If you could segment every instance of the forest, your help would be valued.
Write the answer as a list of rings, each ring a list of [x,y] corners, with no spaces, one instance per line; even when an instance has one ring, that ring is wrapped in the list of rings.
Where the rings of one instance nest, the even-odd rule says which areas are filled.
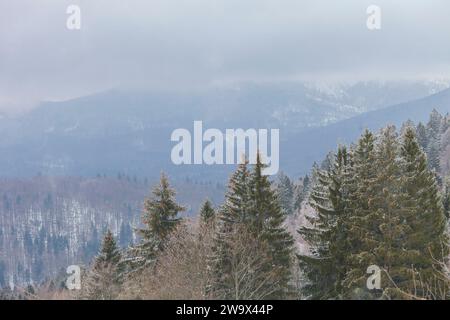
[[[81,273],[81,290],[66,290],[64,274],[42,283],[15,290],[3,289],[2,298],[35,299],[79,299],[100,300],[123,299],[226,299],[230,300],[301,299],[378,299],[445,300],[450,298],[449,242],[450,182],[448,176],[447,138],[450,125],[450,118],[433,111],[427,124],[407,122],[399,129],[389,125],[376,132],[364,130],[359,139],[350,145],[339,145],[319,164],[315,164],[310,174],[294,181],[282,173],[274,180],[262,173],[265,167],[257,156],[256,164],[241,163],[229,179],[224,201],[218,206],[206,198],[195,219],[183,217],[184,206],[177,201],[175,189],[171,185],[168,176],[162,173],[160,180],[144,201],[140,227],[133,230],[138,240],[125,247],[119,245],[115,233],[106,230],[98,253]],[[374,266],[380,270],[379,288],[368,287],[369,269]]]

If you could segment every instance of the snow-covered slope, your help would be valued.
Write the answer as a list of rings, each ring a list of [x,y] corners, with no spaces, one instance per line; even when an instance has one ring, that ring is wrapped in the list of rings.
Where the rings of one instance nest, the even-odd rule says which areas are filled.
[[[394,82],[390,83],[366,82],[351,84],[334,84],[288,82],[284,83],[237,84],[219,88],[211,88],[197,93],[161,93],[112,91],[63,102],[45,103],[29,113],[13,119],[7,118],[0,119],[0,174],[11,176],[31,176],[39,173],[53,175],[94,175],[98,173],[113,175],[119,172],[156,177],[162,169],[179,176],[201,177],[207,169],[209,174],[222,181],[233,168],[216,166],[212,168],[182,167],[173,166],[170,161],[170,150],[173,145],[170,139],[171,132],[178,128],[192,129],[193,120],[202,120],[205,128],[279,128],[282,140],[311,128],[323,127],[369,111],[426,96],[446,84],[426,82]]]

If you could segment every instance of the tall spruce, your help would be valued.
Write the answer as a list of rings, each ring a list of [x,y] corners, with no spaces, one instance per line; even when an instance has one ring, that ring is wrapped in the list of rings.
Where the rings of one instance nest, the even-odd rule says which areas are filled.
[[[413,264],[416,256],[416,250],[405,245],[405,241],[411,232],[411,227],[406,223],[413,213],[413,207],[409,201],[411,198],[404,187],[399,156],[400,147],[394,126],[389,126],[381,130],[375,149],[375,165],[378,169],[376,176],[372,184],[373,193],[369,200],[369,211],[371,215],[371,219],[364,242],[369,244],[367,250],[362,252],[361,256],[365,258],[362,267],[365,269],[371,265],[375,265],[383,269],[381,291],[372,293],[378,298],[382,297],[393,299],[405,298],[403,290],[409,287],[411,278],[409,266]]]
[[[142,222],[145,228],[136,229],[141,238],[140,243],[130,248],[128,255],[127,261],[131,272],[135,272],[152,265],[155,261],[159,253],[163,251],[167,240],[169,236],[179,224],[182,219],[178,216],[179,212],[184,211],[185,208],[176,203],[175,196],[175,192],[170,186],[167,176],[162,172],[160,179],[159,185],[154,188],[151,196],[144,201],[144,209],[142,217]]]
[[[293,248],[294,243],[293,238],[284,225],[285,221],[285,216],[281,209],[278,198],[275,192],[272,188],[272,184],[268,176],[262,174],[263,170],[265,166],[262,162],[260,154],[258,152],[257,159],[252,172],[250,182],[252,201],[251,215],[254,217],[253,225],[249,227],[255,230],[255,234],[260,239],[267,244],[271,261],[267,263],[267,270],[274,269],[278,272],[278,276],[273,282],[267,284],[272,287],[273,293],[268,298],[281,299],[286,297],[290,294],[289,289],[289,283],[291,275],[291,268]]]
[[[230,299],[234,299],[233,290],[234,285],[231,273],[232,268],[231,263],[232,259],[231,255],[232,239],[233,234],[240,224],[246,224],[250,217],[250,192],[249,185],[250,173],[248,169],[248,160],[243,160],[231,177],[229,181],[224,203],[218,212],[217,219],[216,230],[213,243],[212,255],[209,260],[210,278],[209,284],[207,290],[207,294],[215,298]]]
[[[402,162],[402,176],[403,188],[407,191],[408,197],[407,205],[410,209],[409,213],[404,222],[408,225],[410,229],[403,242],[404,247],[407,252],[414,252],[414,256],[410,257],[409,261],[414,277],[410,276],[408,292],[414,292],[422,296],[427,295],[423,288],[417,289],[418,284],[414,281],[419,279],[425,283],[431,284],[441,277],[443,271],[442,266],[438,261],[444,261],[448,255],[448,239],[446,235],[446,228],[447,222],[435,175],[428,169],[427,164],[426,156],[420,147],[413,129],[409,127],[403,134],[400,154]],[[423,292],[416,292],[419,290]]]
[[[348,251],[347,226],[344,219],[351,213],[352,208],[350,204],[351,194],[349,170],[351,166],[350,155],[345,146],[340,146],[326,170],[316,168],[314,172],[313,186],[310,195],[310,205],[315,211],[315,215],[306,217],[310,225],[299,228],[299,233],[308,244],[310,249],[308,254],[298,256],[299,262],[305,278],[304,295],[311,299],[334,299],[339,298],[342,292],[342,282],[347,271],[346,264],[346,256]]]
[[[250,209],[252,205],[251,201],[250,186],[250,172],[248,168],[248,160],[244,160],[238,167],[237,169],[231,177],[228,184],[228,189],[226,194],[224,203],[220,210],[220,218],[225,224],[248,223],[252,218],[250,215]]]
[[[351,218],[355,209],[353,201],[355,189],[353,171],[352,173],[353,159],[353,151],[344,146],[340,146],[337,152],[335,161],[331,171],[332,182],[329,190],[330,194],[330,199],[334,209],[335,217],[335,223],[330,245],[330,250],[333,257],[333,261],[336,271],[336,279],[334,289],[337,298],[341,298],[343,290],[343,281],[348,269],[348,265],[347,258],[350,250],[349,233],[349,224],[348,222]]]
[[[258,243],[258,248],[264,248],[265,253],[259,252],[265,258],[252,273],[245,276],[260,280],[253,282],[255,286],[253,291],[258,290],[265,293],[261,298],[266,299],[270,298],[277,299],[285,297],[289,294],[289,288],[291,257],[293,242],[291,235],[285,229],[284,225],[285,216],[281,210],[276,193],[272,188],[272,184],[266,176],[262,175],[263,165],[259,155],[251,173],[247,167],[247,161],[240,165],[230,180],[224,204],[219,212],[217,229],[213,256],[211,260],[212,280],[210,291],[213,296],[228,299],[236,299],[236,279],[233,275],[233,265],[236,265],[236,256],[233,251],[236,235],[243,230]],[[239,259],[247,259],[248,257],[243,256]],[[247,292],[252,291],[247,288]]]
[[[374,183],[379,169],[375,164],[375,137],[370,131],[366,129],[358,141],[353,152],[351,175],[354,177],[353,182],[351,202],[352,213],[345,222],[348,233],[347,235],[349,244],[346,261],[348,269],[343,281],[343,297],[355,299],[364,298],[370,298],[371,294],[366,289],[366,284],[367,276],[366,271],[368,266],[372,264],[374,259],[370,252],[374,243],[373,240],[377,232],[376,225],[376,213],[371,206],[375,195]]]
[[[335,274],[329,248],[329,243],[333,226],[333,217],[334,210],[329,198],[330,172],[315,166],[312,175],[312,187],[309,199],[310,206],[315,210],[315,214],[311,216],[307,215],[306,219],[309,225],[301,226],[298,232],[307,244],[309,249],[308,254],[298,254],[299,264],[303,274],[304,284],[301,291],[304,297],[310,299],[327,299],[334,296],[334,292]]]

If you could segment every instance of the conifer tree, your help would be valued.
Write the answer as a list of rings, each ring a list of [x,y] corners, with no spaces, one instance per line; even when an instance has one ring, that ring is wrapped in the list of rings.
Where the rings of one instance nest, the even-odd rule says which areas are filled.
[[[425,126],[422,122],[419,122],[416,129],[417,138],[420,146],[421,146],[423,150],[427,150],[428,144],[428,137],[427,130]]]
[[[429,137],[433,138],[437,138],[441,133],[443,122],[443,118],[441,114],[435,109],[433,109],[430,115],[429,120],[427,124],[427,129]]]
[[[95,258],[92,269],[89,271],[87,279],[84,283],[83,297],[92,300],[109,300],[114,299],[118,296],[122,279],[122,272],[123,270],[121,262],[122,256],[111,231],[108,229],[103,239],[101,250]]]
[[[434,169],[438,174],[440,171],[440,143],[442,131],[444,120],[441,114],[434,109],[433,110],[430,115],[430,117],[426,127],[427,131],[427,138],[428,142],[426,152],[427,152],[429,169],[430,168]]]
[[[145,227],[137,230],[141,238],[140,243],[130,248],[127,259],[128,264],[131,272],[139,271],[146,267],[151,266],[155,261],[159,253],[163,251],[168,237],[180,223],[181,219],[178,215],[180,211],[184,211],[186,209],[175,202],[175,192],[170,186],[167,176],[162,172],[159,185],[155,187],[152,192],[152,196],[148,198],[144,201],[144,210],[142,220]]]
[[[295,186],[294,191],[294,211],[297,210],[301,209],[302,204],[305,199],[307,198],[310,190],[310,179],[308,175],[304,175],[306,176],[302,179],[301,179],[299,184]]]
[[[279,199],[279,201],[283,214],[288,215],[292,214],[294,210],[294,187],[291,181],[288,176],[281,172],[278,176],[277,190],[277,194]]]
[[[366,236],[367,241],[371,243],[371,252],[364,252],[368,259],[366,260],[367,267],[373,264],[379,266],[388,274],[390,278],[395,279],[396,283],[391,283],[387,278],[386,273],[382,278],[382,286],[384,293],[391,297],[398,298],[396,291],[397,282],[401,282],[408,279],[405,268],[408,265],[406,257],[409,253],[403,251],[402,242],[408,227],[406,224],[402,223],[408,213],[408,209],[405,205],[404,200],[406,196],[402,190],[400,178],[400,170],[397,156],[399,148],[395,127],[389,126],[382,130],[376,148],[376,165],[379,169],[376,177],[373,183],[373,187],[375,192],[374,197],[370,199],[369,208],[373,215],[372,222],[373,224]]]
[[[437,137],[431,136],[430,139],[427,149],[428,163],[429,168],[434,169],[436,173],[439,173],[441,168],[440,167],[440,136]]]
[[[251,173],[247,168],[247,161],[240,165],[230,180],[229,187],[224,204],[220,210],[213,257],[211,261],[212,279],[210,290],[214,296],[227,299],[237,298],[233,294],[236,288],[233,273],[233,267],[236,263],[236,255],[232,254],[235,246],[236,232],[246,231],[249,237],[254,239],[260,248],[265,248],[265,254],[259,252],[264,257],[264,263],[259,264],[257,269],[247,276],[258,279],[266,279],[263,283],[259,282],[254,289],[266,293],[263,298],[284,298],[288,293],[288,284],[290,277],[290,268],[293,239],[283,226],[285,217],[281,210],[276,193],[272,189],[272,185],[267,176],[262,176],[263,165],[258,154],[256,163]]]
[[[200,210],[200,217],[201,221],[203,224],[207,224],[211,222],[215,219],[215,211],[213,207],[211,202],[209,200],[205,200]]]
[[[441,130],[441,134],[443,134],[448,130],[450,126],[450,122],[449,113],[445,113],[447,114],[443,117],[442,121]]]
[[[233,280],[231,276],[231,259],[232,235],[236,229],[240,224],[244,224],[249,220],[250,202],[250,196],[249,181],[250,173],[248,169],[248,162],[245,158],[231,177],[229,181],[224,203],[218,212],[216,230],[213,243],[212,255],[209,260],[209,269],[211,270],[210,279],[210,283],[206,291],[210,295],[217,298],[228,299],[232,299]]]
[[[258,156],[252,172],[250,182],[252,201],[251,216],[254,216],[254,223],[249,227],[254,228],[256,236],[267,244],[270,256],[272,261],[267,264],[267,270],[274,269],[280,274],[276,280],[268,285],[272,287],[273,292],[269,298],[281,299],[286,297],[289,293],[289,286],[291,267],[291,256],[293,252],[293,238],[286,229],[284,225],[285,217],[280,207],[276,193],[272,189],[272,185],[267,175],[261,174],[265,166],[262,162],[260,153]]]
[[[403,126],[401,144],[393,126],[383,129],[377,139],[366,129],[356,145],[347,152],[344,146],[338,149],[333,161],[327,160],[327,165],[321,169],[315,168],[309,204],[317,211],[315,215],[307,218],[309,224],[298,231],[310,246],[310,254],[298,256],[306,283],[302,294],[312,299],[367,298],[410,299],[417,297],[435,298],[443,292],[448,292],[448,280],[445,276],[445,262],[449,254],[446,230],[447,222],[440,197],[435,175],[427,166],[427,159],[419,143],[412,125],[407,123]],[[366,286],[367,277],[366,270],[371,264],[379,267],[383,270],[381,290],[368,290]],[[437,125],[428,125],[431,131]],[[435,115],[434,120],[440,118]]]
[[[359,255],[363,270],[373,264],[383,269],[381,292],[372,292],[377,297],[384,297],[394,299],[406,298],[403,291],[410,285],[411,277],[409,266],[413,265],[417,255],[416,249],[405,245],[405,241],[410,237],[411,229],[407,222],[413,213],[413,207],[410,202],[411,198],[406,189],[402,177],[402,164],[399,159],[400,148],[394,126],[388,126],[382,130],[375,148],[375,164],[378,169],[376,176],[371,185],[372,191],[368,204],[368,211],[370,215],[370,221],[366,229],[366,235],[363,242],[368,246]]]
[[[348,233],[347,235],[349,244],[347,259],[346,258],[348,270],[343,281],[343,296],[346,298],[369,298],[371,294],[366,291],[366,284],[367,276],[366,271],[367,267],[371,265],[373,258],[369,253],[372,249],[374,233],[376,233],[376,213],[371,206],[372,202],[376,198],[374,184],[379,169],[376,165],[375,158],[375,137],[370,131],[366,129],[358,141],[353,153],[351,174],[355,177],[352,189],[353,193],[351,203],[352,213],[348,218],[346,222]]]
[[[400,135],[403,135],[408,128],[415,128],[415,125],[413,121],[409,119],[408,120],[402,123],[400,130]]]
[[[338,298],[342,291],[341,287],[346,271],[346,257],[348,250],[347,227],[345,220],[347,216],[351,214],[352,207],[350,204],[351,194],[349,170],[351,166],[350,155],[345,147],[341,146],[338,150],[329,166],[328,170],[314,169],[314,184],[310,196],[310,205],[316,210],[316,215],[307,218],[311,226],[307,226],[300,228],[299,232],[310,247],[310,253],[306,255],[298,255],[300,266],[304,272],[306,283],[303,293],[308,297],[314,299],[325,299]]]
[[[336,298],[340,298],[342,291],[342,283],[348,268],[347,259],[349,251],[349,244],[348,231],[349,227],[347,222],[353,213],[354,207],[352,203],[354,190],[353,177],[351,172],[352,166],[352,153],[348,151],[345,146],[339,146],[330,173],[331,182],[329,186],[329,198],[333,208],[332,227],[329,234],[330,237],[329,248],[332,259],[331,260],[335,270],[335,279],[333,291]]]
[[[406,205],[410,209],[408,215],[404,221],[410,228],[406,236],[403,241],[404,250],[408,252],[413,251],[415,255],[409,257],[411,267],[416,274],[416,279],[420,279],[424,282],[430,284],[440,277],[442,273],[441,266],[436,262],[447,257],[449,252],[447,247],[448,239],[446,235],[446,219],[435,176],[427,167],[426,156],[420,148],[413,128],[408,128],[403,135],[400,155],[402,162],[402,178],[403,188],[407,191],[408,197]],[[408,292],[412,292],[417,285],[410,276]],[[425,291],[416,294],[425,295]]]
[[[442,193],[443,195],[443,201],[444,213],[447,219],[449,219],[450,217],[450,177],[446,177],[446,178],[444,181],[444,185]]]
[[[238,167],[236,171],[229,180],[227,193],[226,194],[224,203],[220,211],[220,219],[226,224],[241,223],[239,222],[247,223],[251,219],[250,214],[251,203],[250,186],[250,173],[248,169],[248,160],[244,160]]]
[[[310,226],[302,226],[298,231],[309,247],[309,254],[302,255],[298,255],[298,259],[305,283],[302,288],[302,293],[306,298],[315,299],[327,299],[333,296],[335,277],[330,255],[329,244],[331,234],[333,226],[333,215],[334,211],[329,197],[330,173],[315,166],[313,170],[312,181],[312,188],[309,199],[311,207],[315,209],[315,216],[305,216]]]
[[[205,238],[209,241],[214,238],[213,237],[216,225],[216,213],[213,207],[211,202],[209,200],[205,200],[201,207],[199,214],[199,218],[198,241],[203,242]],[[203,245],[209,248],[211,247],[211,243],[204,243]]]

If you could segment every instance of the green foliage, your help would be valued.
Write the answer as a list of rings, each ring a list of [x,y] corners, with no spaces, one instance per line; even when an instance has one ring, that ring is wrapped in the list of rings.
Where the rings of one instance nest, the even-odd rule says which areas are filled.
[[[109,229],[104,236],[101,249],[99,253],[95,258],[93,266],[87,276],[87,280],[82,283],[83,289],[81,298],[92,300],[108,300],[115,299],[119,295],[120,287],[122,283],[122,276],[123,266],[121,262],[122,255],[117,245],[114,237],[111,231]]]
[[[165,174],[161,174],[160,183],[152,190],[152,196],[144,200],[144,210],[142,220],[144,228],[136,229],[141,238],[140,243],[130,248],[127,257],[126,261],[128,265],[129,272],[137,272],[153,265],[159,253],[163,251],[166,242],[169,236],[181,222],[181,218],[178,215],[180,211],[184,211],[186,209],[175,202],[175,191],[170,187],[168,179]]]
[[[301,268],[304,273],[306,282],[303,294],[313,299],[323,299],[336,298],[342,290],[341,283],[346,272],[345,253],[348,249],[348,242],[346,236],[346,226],[344,222],[350,211],[349,194],[350,190],[348,170],[350,163],[349,153],[345,147],[340,146],[334,158],[328,165],[328,170],[323,170],[316,167],[313,176],[315,182],[310,195],[310,205],[316,210],[317,216],[307,217],[310,226],[301,227],[299,232],[312,248],[310,254],[298,256]]]
[[[202,222],[202,223],[207,224],[211,222],[215,219],[215,211],[213,207],[211,202],[209,200],[205,200],[205,201],[202,205],[201,209],[200,210],[200,218]]]
[[[272,185],[267,176],[261,175],[264,168],[259,155],[251,173],[247,168],[248,162],[241,163],[237,170],[230,179],[229,187],[224,204],[220,211],[217,230],[215,239],[214,252],[211,262],[212,278],[210,289],[212,295],[220,298],[231,299],[235,298],[236,288],[233,275],[233,266],[236,259],[232,249],[235,244],[235,238],[236,230],[246,230],[264,249],[264,263],[252,272],[259,272],[260,276],[253,273],[252,277],[260,279],[267,275],[268,280],[253,289],[268,293],[262,297],[278,299],[285,297],[289,291],[289,283],[293,240],[290,234],[283,227],[285,216],[281,210],[276,193],[272,189]]]
[[[435,175],[428,167],[426,157],[418,141],[415,129],[406,124],[401,138],[397,137],[394,127],[390,126],[383,129],[377,139],[367,129],[349,153],[345,147],[339,147],[334,159],[326,170],[314,169],[314,184],[310,197],[311,205],[317,214],[308,218],[310,226],[302,227],[299,231],[310,247],[310,254],[298,256],[306,282],[303,295],[315,299],[366,298],[385,298],[396,299],[430,296],[430,287],[439,282],[439,290],[448,290],[447,281],[443,276],[443,262],[448,256],[448,239],[446,235],[446,220]],[[373,264],[383,269],[382,289],[369,291],[366,287],[367,268]]]
[[[277,195],[279,200],[279,204],[284,215],[291,215],[294,210],[294,186],[288,176],[281,172],[278,176],[278,182],[276,186]]]
[[[366,129],[358,141],[349,147],[339,145],[336,152],[328,154],[321,166],[315,165],[311,179],[308,175],[296,187],[286,175],[280,174],[276,185],[262,173],[265,167],[258,153],[256,164],[250,167],[247,161],[241,164],[230,178],[223,205],[216,210],[207,199],[199,211],[200,222],[199,235],[194,237],[204,261],[204,269],[198,271],[202,278],[200,291],[202,297],[226,299],[282,299],[297,296],[292,291],[293,276],[292,272],[293,236],[286,230],[285,218],[299,208],[306,195],[314,213],[305,216],[307,223],[299,228],[298,232],[307,244],[309,252],[297,256],[303,282],[300,296],[312,299],[431,299],[448,298],[449,286],[448,272],[445,268],[449,256],[448,215],[450,204],[450,182],[445,178],[442,192],[435,172],[439,170],[440,154],[440,136],[448,123],[437,112],[433,112],[427,125],[420,124],[415,128],[411,122],[404,123],[399,137],[394,126],[383,128],[377,136]],[[89,298],[106,299],[117,297],[117,290],[122,284],[123,269],[126,265],[128,276],[145,269],[148,276],[159,277],[153,267],[160,257],[164,257],[163,273],[179,256],[177,249],[168,255],[167,243],[181,221],[178,215],[184,208],[177,204],[166,176],[162,174],[160,183],[144,203],[143,228],[137,230],[141,238],[140,242],[129,249],[123,262],[111,232],[107,232],[89,277],[94,283],[88,287]],[[382,271],[381,290],[367,289],[367,268],[376,264]],[[39,237],[35,239],[27,232],[23,241],[29,248],[40,243]],[[127,238],[126,224],[121,224],[121,240]],[[213,234],[213,242],[209,244],[204,236]],[[171,243],[183,246],[181,238]]]

